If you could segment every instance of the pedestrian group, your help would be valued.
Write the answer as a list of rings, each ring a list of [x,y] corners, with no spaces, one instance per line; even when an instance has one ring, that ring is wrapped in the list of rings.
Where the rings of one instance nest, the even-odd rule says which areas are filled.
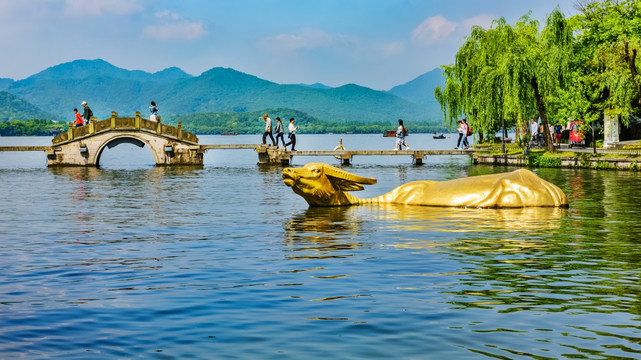
[[[298,128],[295,124],[295,119],[292,117],[288,126],[288,137],[289,141],[285,144],[284,136],[284,132],[283,125],[281,121],[280,117],[276,117],[276,126],[275,128],[276,136],[275,140],[272,133],[272,121],[268,114],[263,114],[263,120],[265,124],[265,130],[262,137],[262,144],[266,146],[267,137],[269,136],[273,146],[278,147],[279,139],[283,143],[281,149],[286,149],[286,147],[291,145],[291,151],[295,151],[296,141],[296,132]]]

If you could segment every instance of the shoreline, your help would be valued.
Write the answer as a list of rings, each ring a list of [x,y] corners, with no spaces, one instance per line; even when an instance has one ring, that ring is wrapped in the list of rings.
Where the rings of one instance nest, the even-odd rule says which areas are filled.
[[[479,154],[477,153],[472,156],[474,164],[526,167],[565,168],[578,168],[608,170],[626,170],[637,171],[641,170],[641,157],[605,157],[591,156],[592,154],[587,154],[579,156],[560,156],[528,155]]]

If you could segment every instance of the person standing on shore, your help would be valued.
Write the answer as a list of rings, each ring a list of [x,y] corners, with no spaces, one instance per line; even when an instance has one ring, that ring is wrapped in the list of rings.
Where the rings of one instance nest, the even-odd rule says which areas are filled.
[[[290,123],[288,126],[289,133],[288,136],[291,140],[283,146],[283,149],[286,149],[287,145],[291,145],[291,151],[295,151],[296,140],[296,136],[295,134],[298,127],[294,125],[295,120],[294,118],[290,118]]]
[[[276,134],[276,141],[275,143],[278,148],[279,138],[280,138],[283,145],[284,147],[285,143],[284,136],[284,131],[282,123],[280,117],[276,117],[276,126],[275,130]]]
[[[82,117],[85,121],[85,124],[89,124],[92,116],[93,118],[93,113],[89,106],[88,106],[86,101],[84,101],[83,100],[82,105],[84,109]]]
[[[530,145],[538,145],[538,126],[537,121],[533,118],[531,118],[530,129],[531,132]]]
[[[272,142],[273,146],[276,146],[276,143],[272,134],[272,122],[270,118],[269,119],[268,114],[264,114],[263,119],[265,123],[265,131],[262,138],[262,144],[266,144],[266,139],[269,134],[269,136]]]
[[[562,135],[563,127],[561,124],[562,123],[557,123],[554,127],[554,133],[555,141],[557,148],[560,148],[560,144]]]

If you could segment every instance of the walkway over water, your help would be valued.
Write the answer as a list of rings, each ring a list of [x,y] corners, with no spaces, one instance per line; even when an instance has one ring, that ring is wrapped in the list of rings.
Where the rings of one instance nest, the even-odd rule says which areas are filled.
[[[278,163],[285,165],[289,164],[292,157],[297,156],[330,156],[341,160],[342,165],[349,165],[352,161],[353,156],[398,156],[400,155],[411,156],[414,164],[421,165],[425,156],[444,155],[464,155],[473,156],[474,152],[470,150],[307,150],[287,151],[283,149],[277,149],[274,147],[267,147],[263,144],[261,149],[256,149],[259,154],[259,161],[262,153],[264,157],[269,159],[261,162]]]

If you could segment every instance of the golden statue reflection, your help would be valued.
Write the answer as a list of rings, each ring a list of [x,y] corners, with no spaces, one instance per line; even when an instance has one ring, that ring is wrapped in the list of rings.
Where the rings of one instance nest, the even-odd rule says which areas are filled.
[[[540,178],[529,170],[519,169],[512,172],[468,177],[445,181],[416,181],[404,184],[380,196],[368,199],[359,199],[348,192],[363,190],[363,186],[377,183],[376,178],[359,176],[324,163],[310,163],[301,168],[285,168],[282,174],[285,184],[302,197],[312,206],[338,206],[372,204],[395,204],[452,207],[491,208],[554,207],[568,207],[567,196],[555,185]]]
[[[357,249],[367,245],[360,240],[353,240],[362,232],[364,220],[355,215],[353,210],[343,207],[312,207],[302,213],[292,216],[285,225],[286,235],[285,240],[290,250],[295,252],[290,255],[290,259],[313,258],[348,257],[352,255],[345,250]]]
[[[505,249],[510,246],[514,251],[546,245],[532,233],[552,233],[561,228],[568,211],[564,208],[552,207],[538,207],[507,209],[492,209],[425,207],[389,204],[354,207],[310,207],[305,212],[293,216],[284,226],[286,231],[285,241],[293,259],[347,257],[354,256],[353,250],[375,246],[370,241],[369,233],[385,231],[404,235],[376,245],[412,249],[440,249],[445,247],[457,250],[474,247],[478,248],[484,246]]]

